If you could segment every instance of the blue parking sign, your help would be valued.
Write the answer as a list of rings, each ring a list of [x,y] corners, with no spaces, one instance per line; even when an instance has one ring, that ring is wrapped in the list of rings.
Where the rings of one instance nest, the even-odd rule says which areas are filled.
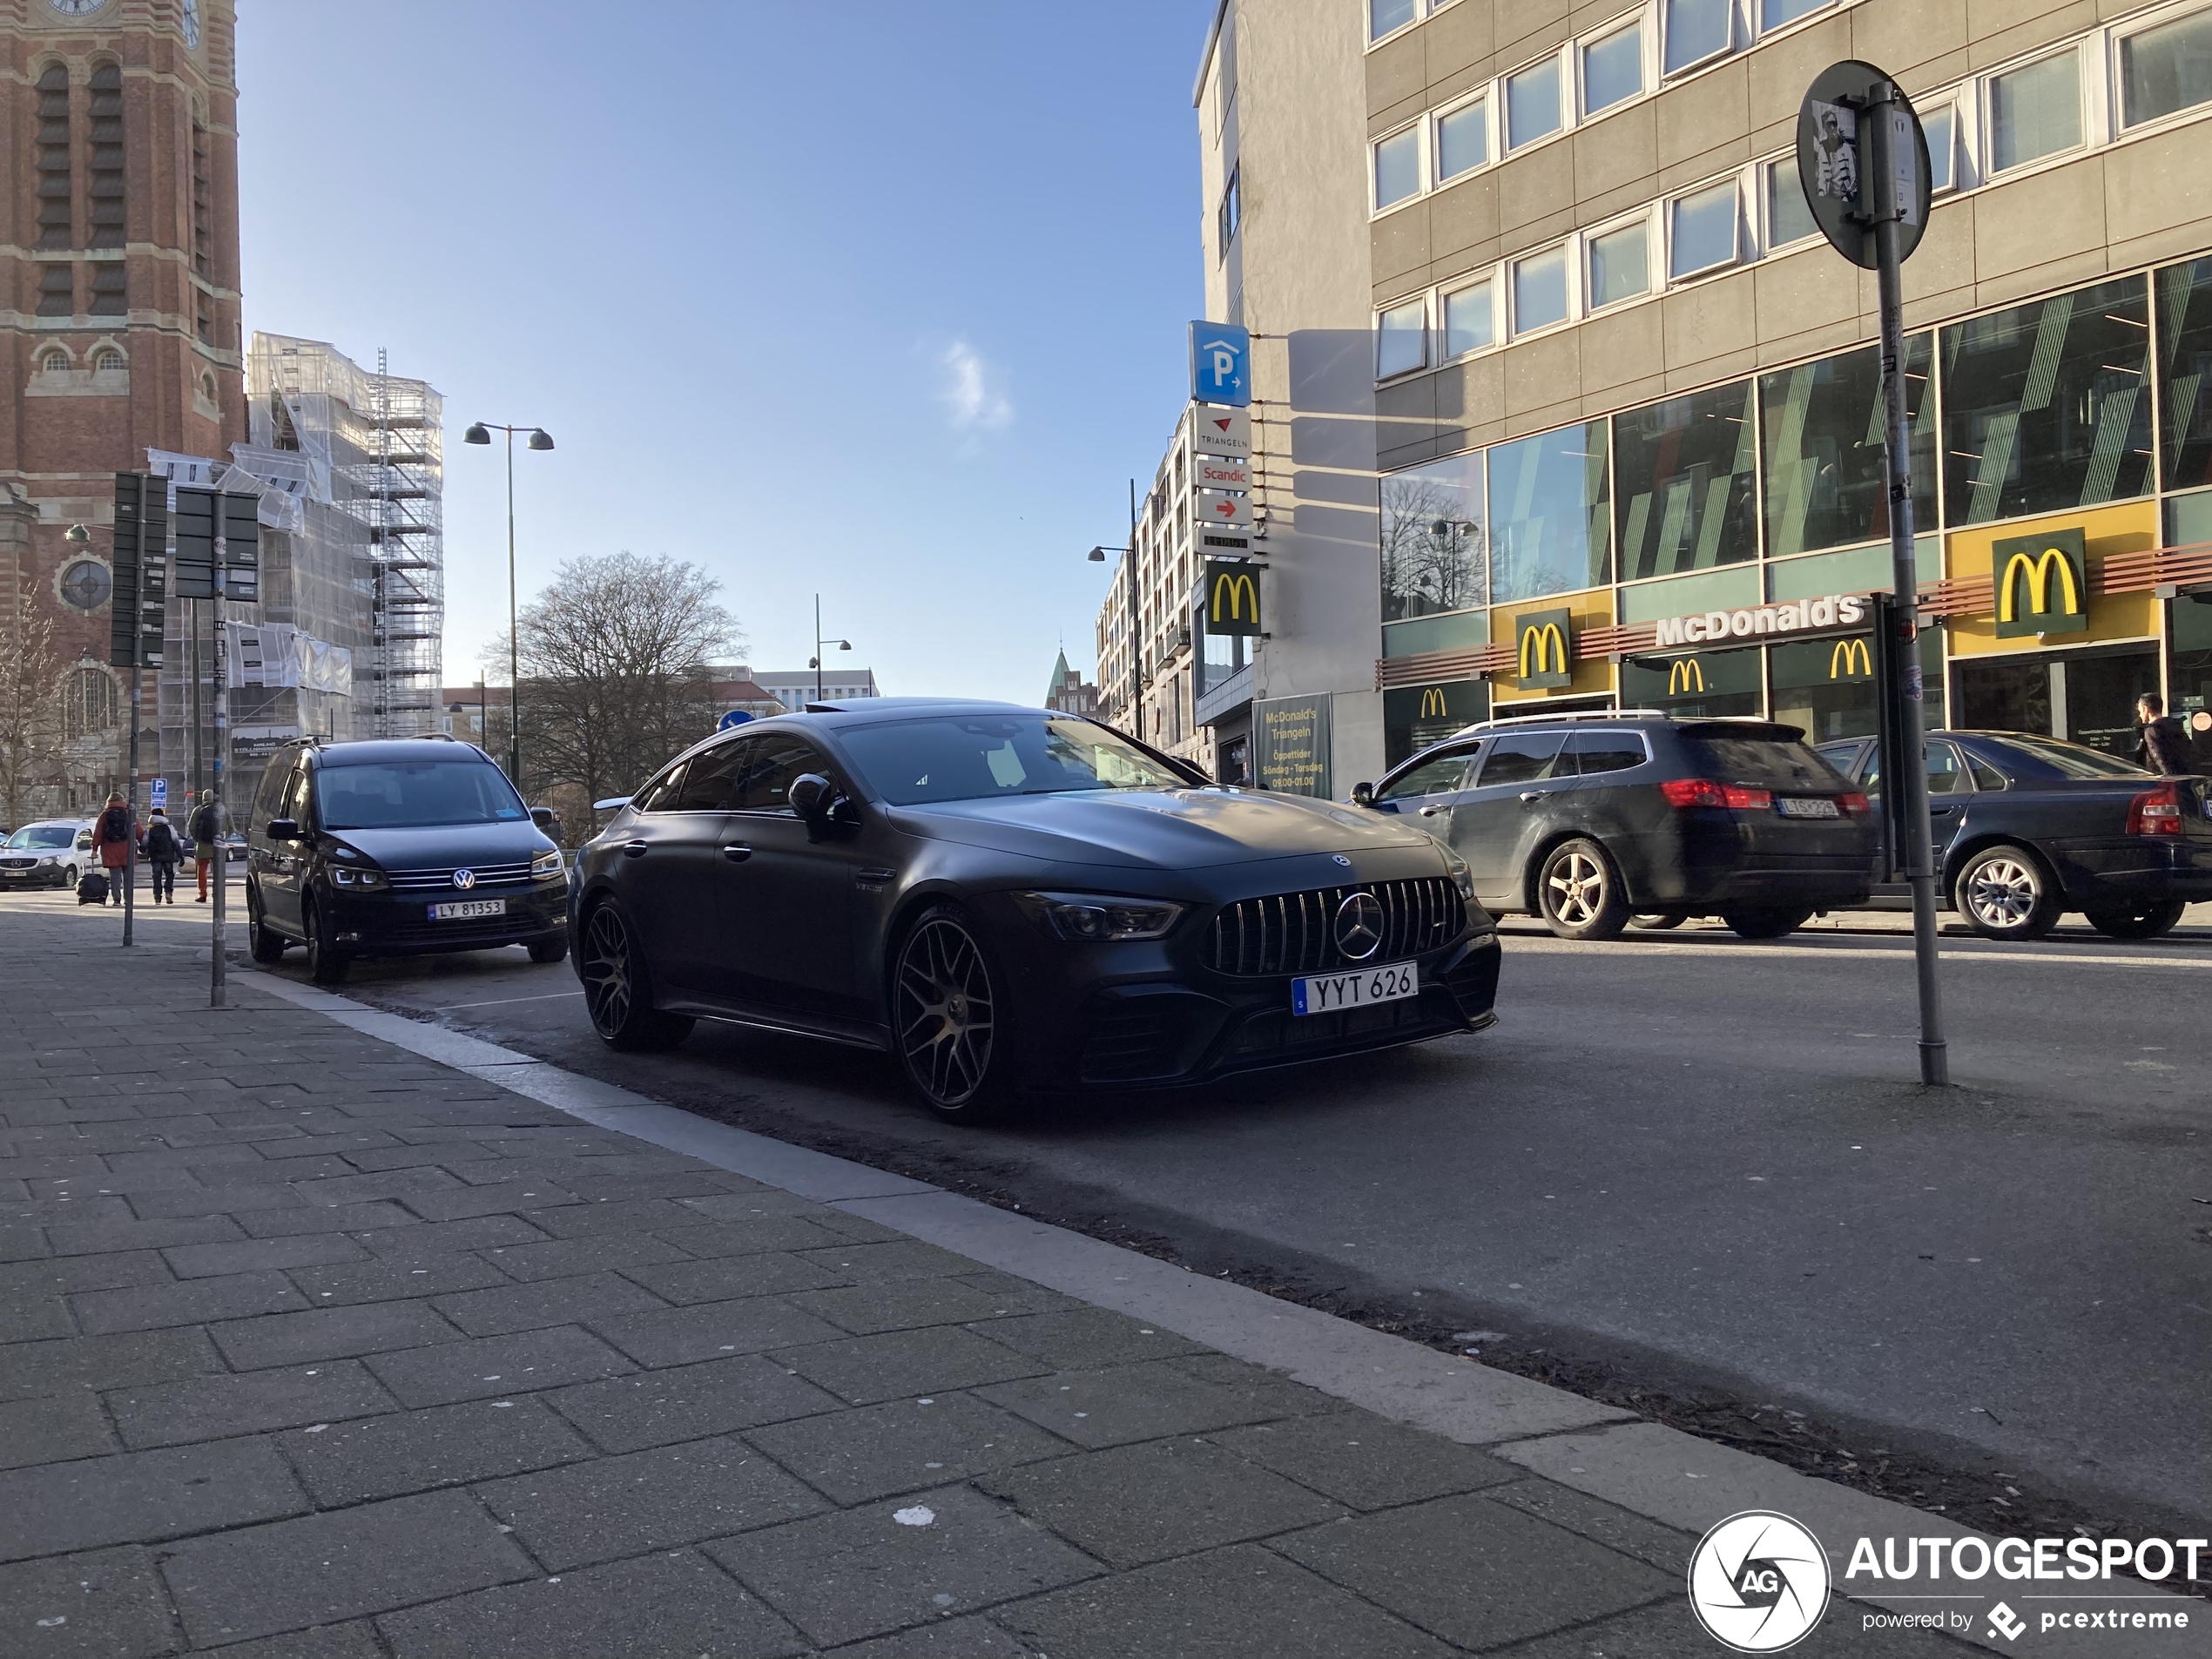
[[[151,780],[150,792],[150,809],[165,811],[168,789],[167,778],[157,777]]]
[[[1251,401],[1250,364],[1251,334],[1245,327],[1231,324],[1193,320],[1190,325],[1192,397],[1199,401],[1234,407],[1248,407]]]

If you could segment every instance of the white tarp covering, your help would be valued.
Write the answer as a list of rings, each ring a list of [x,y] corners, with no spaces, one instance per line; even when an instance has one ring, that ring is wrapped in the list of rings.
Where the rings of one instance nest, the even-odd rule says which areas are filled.
[[[286,624],[253,624],[229,622],[228,683],[235,687],[292,687],[316,690],[349,698],[353,695],[352,652]]]

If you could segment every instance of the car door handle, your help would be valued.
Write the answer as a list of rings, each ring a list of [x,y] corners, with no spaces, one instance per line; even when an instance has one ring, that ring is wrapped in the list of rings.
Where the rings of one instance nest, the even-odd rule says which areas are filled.
[[[1433,817],[1444,814],[1450,810],[1448,806],[1438,805],[1425,806],[1418,809],[1419,814],[1425,817]]]
[[[1932,817],[1948,815],[1958,811],[1958,806],[1954,805],[1930,805],[1930,813]]]
[[[1554,792],[1540,790],[1520,792],[1519,799],[1524,804],[1531,803],[1549,798]]]
[[[723,857],[734,863],[741,863],[750,859],[753,850],[749,845],[742,843],[725,845],[722,849]]]
[[[624,843],[623,850],[626,857],[635,858],[644,855],[649,849],[649,843],[643,840],[634,840]]]

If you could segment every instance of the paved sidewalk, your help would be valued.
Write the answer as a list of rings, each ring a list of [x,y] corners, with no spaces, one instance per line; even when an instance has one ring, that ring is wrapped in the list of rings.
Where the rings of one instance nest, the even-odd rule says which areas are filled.
[[[214,1649],[262,1659],[370,1656],[1414,1656],[1506,1651],[1535,1659],[1661,1659],[1720,1651],[1692,1622],[1682,1584],[1692,1536],[1563,1485],[1600,1437],[1556,1440],[1561,1477],[1350,1406],[1325,1393],[827,1204],[593,1124],[246,985],[228,1012],[201,1008],[206,966],[168,925],[126,955],[89,919],[5,907],[0,941],[10,976],[0,1029],[0,1654],[114,1658]],[[1858,1609],[1837,1607],[1799,1654],[1964,1652],[1919,1634],[1860,1635]]]

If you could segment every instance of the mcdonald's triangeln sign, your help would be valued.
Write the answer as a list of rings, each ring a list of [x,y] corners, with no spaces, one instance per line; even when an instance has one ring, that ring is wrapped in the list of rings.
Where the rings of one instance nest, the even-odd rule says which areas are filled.
[[[1995,588],[1995,636],[2004,637],[2087,630],[2088,624],[2084,536],[2079,528],[1995,541],[1993,546],[1993,574]]]
[[[1216,636],[1258,636],[1262,631],[1258,568],[1231,561],[1210,561],[1206,563],[1202,610],[1204,631]]]
[[[1561,689],[1572,684],[1575,640],[1571,610],[1561,608],[1521,615],[1516,620],[1516,677],[1521,688]]]

